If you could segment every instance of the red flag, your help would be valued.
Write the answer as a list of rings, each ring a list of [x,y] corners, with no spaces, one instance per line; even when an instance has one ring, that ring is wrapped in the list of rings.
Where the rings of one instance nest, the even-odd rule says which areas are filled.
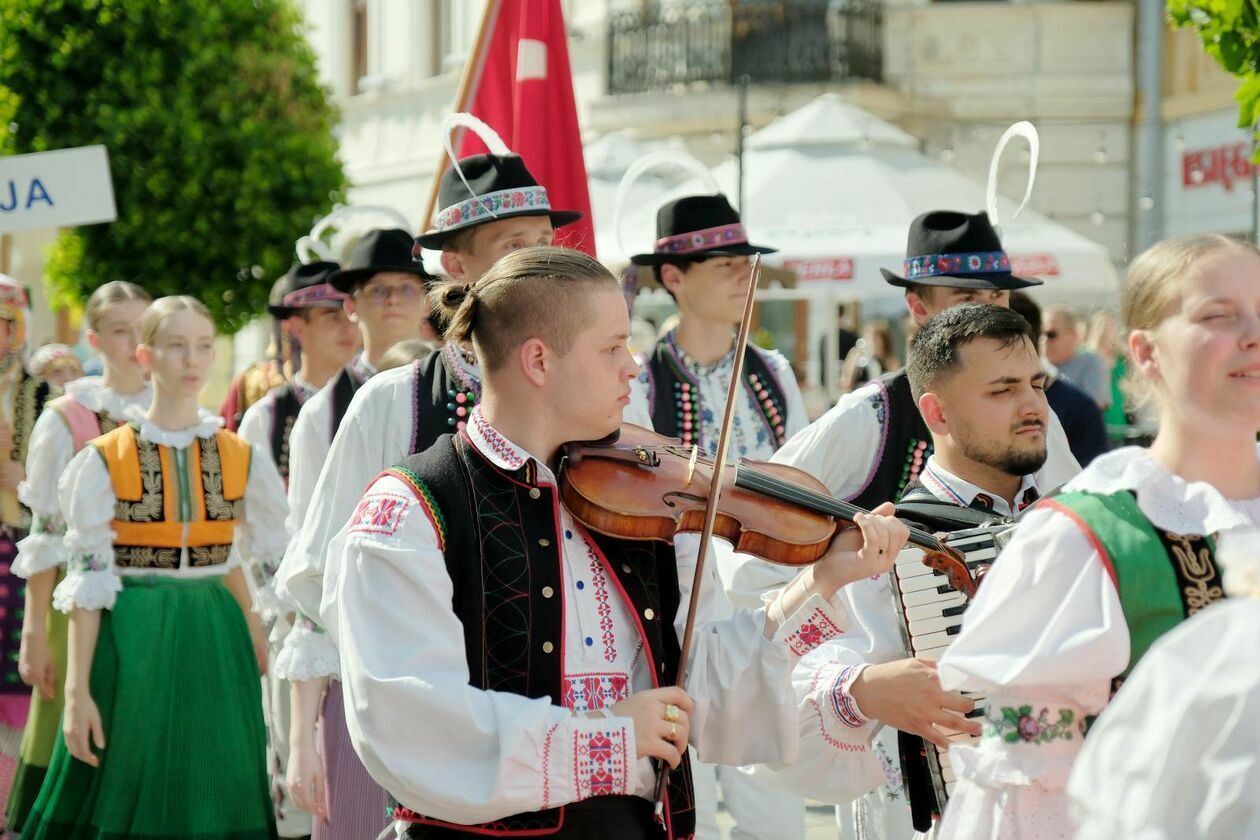
[[[488,0],[486,26],[478,54],[470,56],[468,92],[463,109],[489,124],[524,161],[531,172],[547,190],[552,209],[575,210],[584,213],[584,218],[557,231],[557,243],[595,255],[595,244],[586,171],[574,97],[565,26],[559,0]],[[474,132],[465,131],[457,152],[462,157],[488,151]]]

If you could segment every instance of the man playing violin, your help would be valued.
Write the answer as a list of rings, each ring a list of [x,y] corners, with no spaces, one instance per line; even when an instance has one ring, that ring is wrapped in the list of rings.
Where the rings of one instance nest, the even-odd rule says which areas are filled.
[[[741,611],[718,623],[700,613],[685,691],[669,686],[679,665],[678,621],[690,594],[695,559],[665,543],[608,538],[585,528],[560,501],[556,474],[566,442],[605,438],[618,430],[637,366],[626,347],[630,324],[618,283],[601,265],[579,252],[535,246],[501,258],[476,284],[451,283],[434,292],[434,301],[448,320],[447,340],[473,348],[483,367],[483,394],[466,427],[376,478],[331,547],[321,613],[340,650],[349,732],[371,775],[396,798],[399,836],[413,838],[546,834],[558,838],[688,837],[694,831],[685,745],[691,743],[705,760],[732,764],[793,758],[797,746],[791,672],[800,656],[848,630],[848,621],[828,600],[841,586],[888,570],[909,529],[888,515],[857,515],[856,525],[835,538],[823,557],[769,597],[765,609]],[[662,816],[654,819],[652,759],[671,767]]]
[[[907,349],[907,379],[936,449],[902,498],[916,500],[920,509],[940,508],[926,520],[935,528],[955,530],[974,526],[986,517],[958,515],[952,526],[949,511],[964,508],[998,517],[1011,517],[1039,498],[1036,474],[1046,460],[1046,433],[1049,411],[1044,392],[1046,375],[1041,366],[1031,325],[1011,309],[983,303],[964,303],[929,318]],[[879,575],[846,587],[837,599],[850,615],[862,617],[853,631],[820,647],[798,665],[797,685],[803,687],[802,754],[799,763],[776,774],[779,782],[814,798],[841,803],[861,796],[853,805],[853,834],[863,838],[905,838],[914,833],[900,769],[897,729],[920,735],[945,748],[949,730],[979,734],[979,725],[958,716],[971,710],[971,700],[939,689],[933,663],[905,658],[904,626],[896,613],[890,575]],[[914,805],[933,808],[930,798]],[[923,788],[911,787],[917,801]]]

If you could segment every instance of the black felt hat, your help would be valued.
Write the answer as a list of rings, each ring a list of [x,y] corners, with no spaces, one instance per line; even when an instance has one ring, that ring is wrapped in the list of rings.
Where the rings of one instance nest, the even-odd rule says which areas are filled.
[[[652,252],[631,256],[631,262],[638,265],[657,265],[682,258],[692,259],[719,256],[744,256],[759,253],[773,253],[778,249],[750,244],[739,216],[723,194],[684,197],[667,203],[660,208],[657,215],[657,238]]]
[[[985,212],[970,214],[952,211],[932,211],[919,216],[911,223],[902,276],[886,269],[880,269],[887,283],[896,286],[929,285],[971,289],[996,290],[1010,290],[1043,284],[1041,280],[1018,277],[1011,272],[1011,264],[998,235]]]
[[[267,310],[274,318],[283,319],[296,315],[301,309],[315,307],[340,308],[345,295],[329,286],[329,277],[339,269],[339,264],[329,261],[318,261],[310,263],[295,263],[284,276],[273,285]]]
[[[416,243],[425,248],[438,249],[456,232],[484,223],[522,216],[549,216],[554,228],[564,226],[582,218],[582,212],[557,210],[551,207],[545,187],[541,186],[518,155],[479,154],[459,160],[459,172],[452,166],[443,173],[439,188],[439,210],[433,228],[416,238]]]
[[[332,274],[328,281],[338,291],[349,294],[357,284],[366,282],[374,275],[381,272],[402,272],[415,275],[427,281],[432,279],[412,257],[413,237],[407,231],[395,228],[373,230],[364,235],[355,246],[345,267]]]

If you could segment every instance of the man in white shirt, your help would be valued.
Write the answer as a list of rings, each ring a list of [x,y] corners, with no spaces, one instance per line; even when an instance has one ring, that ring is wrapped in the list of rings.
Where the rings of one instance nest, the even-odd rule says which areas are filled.
[[[857,629],[843,638],[829,642],[798,666],[798,686],[804,687],[802,761],[781,771],[777,781],[812,797],[841,804],[856,798],[851,807],[839,809],[840,835],[865,840],[891,840],[912,835],[912,806],[922,829],[941,808],[922,784],[912,782],[907,803],[897,731],[923,736],[944,747],[949,729],[979,733],[979,725],[957,718],[971,709],[971,701],[939,688],[934,661],[907,659],[902,625],[894,606],[894,588],[888,574],[851,584],[840,596]],[[964,303],[929,318],[907,347],[907,380],[935,447],[905,495],[939,502],[942,511],[934,526],[956,506],[1012,517],[1040,497],[1036,475],[1046,461],[1049,411],[1044,393],[1045,379],[1031,326],[1012,310],[991,304]]]

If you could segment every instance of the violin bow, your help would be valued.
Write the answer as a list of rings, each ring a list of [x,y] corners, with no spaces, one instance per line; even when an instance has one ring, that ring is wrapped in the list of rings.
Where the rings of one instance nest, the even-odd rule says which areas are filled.
[[[727,468],[727,455],[750,329],[756,293],[761,271],[761,254],[754,254],[750,266],[750,281],[736,343],[731,375],[718,442],[700,539],[699,548],[680,650],[679,664],[675,685],[685,687],[688,660],[693,639],[696,616],[708,549],[712,539],[724,475]],[[655,800],[658,816],[662,811],[666,772],[666,765],[662,762],[658,771]]]

